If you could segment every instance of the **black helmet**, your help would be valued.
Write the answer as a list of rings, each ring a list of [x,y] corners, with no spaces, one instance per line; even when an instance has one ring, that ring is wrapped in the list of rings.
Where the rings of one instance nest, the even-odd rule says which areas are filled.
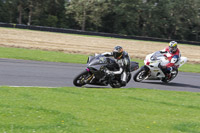
[[[113,55],[115,59],[120,59],[122,57],[123,53],[123,48],[121,46],[118,46],[114,47],[113,51]]]
[[[171,41],[169,44],[169,49],[170,53],[175,53],[177,50],[177,42],[175,41]]]

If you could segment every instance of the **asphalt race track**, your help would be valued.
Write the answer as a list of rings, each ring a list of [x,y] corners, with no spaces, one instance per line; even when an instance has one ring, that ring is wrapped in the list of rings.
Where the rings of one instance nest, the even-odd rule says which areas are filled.
[[[52,87],[59,87],[74,86],[73,83],[73,78],[83,70],[85,69],[86,65],[64,63],[47,62],[33,61],[23,60],[9,59],[0,59],[0,86],[29,86]],[[160,81],[150,80],[152,81],[147,81],[140,83],[135,82],[131,79],[127,86],[124,88],[142,88],[157,89],[164,90],[181,91],[200,92],[200,74],[193,73],[179,72],[178,76],[172,81],[170,83],[166,84],[165,84]],[[98,87],[99,86],[94,86],[88,85],[84,87],[88,87],[90,88],[94,87]],[[108,87],[102,87],[105,88],[110,88],[110,86],[106,86]]]

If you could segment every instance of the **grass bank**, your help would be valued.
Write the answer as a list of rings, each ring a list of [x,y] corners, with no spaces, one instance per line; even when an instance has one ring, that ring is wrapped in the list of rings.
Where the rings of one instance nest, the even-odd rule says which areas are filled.
[[[0,132],[13,133],[26,133],[30,132],[43,133],[78,133],[82,132],[89,133],[112,133],[110,132],[119,133],[131,133],[135,132],[140,133],[152,133],[171,132],[175,133],[184,132],[200,132],[200,123],[199,121],[200,117],[199,112],[200,114],[200,94],[198,93],[154,90],[133,88],[125,89],[118,89],[76,88],[72,87],[60,88],[55,88],[19,87],[17,88],[4,86],[0,88],[0,115],[1,119],[0,124]]]
[[[49,51],[35,50],[19,48],[12,48],[0,47],[0,58],[12,58],[17,59],[32,60],[43,61],[58,62],[75,63],[85,64],[87,60],[88,55],[72,54],[68,54],[60,52]],[[200,64],[193,64],[185,63],[179,70],[179,71],[188,72],[200,73]],[[144,65],[143,60],[133,59],[131,60],[136,61],[140,63],[140,66]]]

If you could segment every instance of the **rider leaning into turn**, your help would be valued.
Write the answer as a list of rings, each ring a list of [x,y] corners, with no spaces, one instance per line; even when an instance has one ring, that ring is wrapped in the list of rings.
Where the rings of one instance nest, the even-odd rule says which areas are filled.
[[[170,72],[175,69],[177,69],[178,66],[175,65],[179,60],[181,56],[180,51],[177,46],[177,42],[175,41],[171,41],[169,44],[169,46],[165,48],[166,49],[160,51],[162,54],[163,52],[165,57],[166,56],[169,62],[169,63],[165,65],[167,66],[162,66],[162,69],[163,71],[166,75],[167,76],[169,77],[170,76]]]
[[[128,54],[125,50],[124,52],[123,49],[121,46],[118,46],[114,47],[114,48],[112,52],[106,52],[101,55],[103,55],[109,57],[109,56],[113,56],[116,62],[119,66],[119,70],[117,71],[111,71],[107,70],[106,73],[110,75],[115,74],[113,75],[117,74],[121,74],[121,82],[122,86],[126,86],[128,76],[130,73],[130,59]]]

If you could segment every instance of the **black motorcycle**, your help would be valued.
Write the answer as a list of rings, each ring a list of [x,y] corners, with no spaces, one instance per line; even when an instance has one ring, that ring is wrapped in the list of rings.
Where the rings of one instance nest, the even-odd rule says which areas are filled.
[[[101,55],[93,56],[89,56],[87,62],[87,68],[74,78],[73,84],[76,86],[80,87],[87,84],[94,85],[106,86],[110,85],[113,88],[118,88],[122,87],[121,82],[121,76],[120,74],[116,75],[109,75],[105,72],[108,70],[111,71],[115,71],[119,70],[119,66],[118,65],[113,58],[109,57],[104,57],[106,56],[99,54]],[[139,68],[139,66],[137,62],[132,62],[131,60],[131,66],[130,71],[128,74],[128,78],[127,82],[129,82],[131,78],[131,72]]]

